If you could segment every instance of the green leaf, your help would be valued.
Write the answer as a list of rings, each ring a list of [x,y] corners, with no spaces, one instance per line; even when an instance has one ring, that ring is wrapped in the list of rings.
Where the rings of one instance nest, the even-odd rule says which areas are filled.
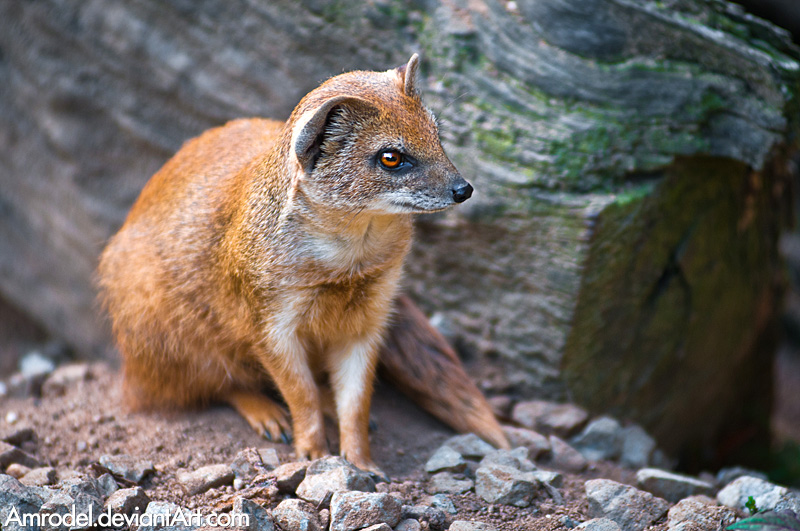
[[[740,530],[747,531],[800,531],[800,520],[796,517],[786,514],[782,514],[769,511],[743,519],[725,528],[730,531]]]
[[[749,496],[745,504],[745,506],[749,511],[750,515],[755,515],[758,511],[758,507],[757,509],[756,503],[753,496]]]

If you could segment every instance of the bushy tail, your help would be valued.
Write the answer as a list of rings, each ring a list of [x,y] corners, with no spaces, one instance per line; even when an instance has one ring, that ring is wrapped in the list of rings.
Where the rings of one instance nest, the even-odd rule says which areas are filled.
[[[424,409],[458,432],[473,432],[498,448],[509,448],[509,443],[484,396],[468,375],[454,350],[408,297],[400,296],[395,303],[395,315],[380,356],[380,374]]]

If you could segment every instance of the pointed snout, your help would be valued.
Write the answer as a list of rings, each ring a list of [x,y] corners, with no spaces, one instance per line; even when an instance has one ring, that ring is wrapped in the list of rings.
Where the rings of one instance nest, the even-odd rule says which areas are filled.
[[[459,176],[456,180],[452,189],[453,199],[456,203],[461,203],[465,201],[470,198],[473,192],[473,187],[465,180]]]

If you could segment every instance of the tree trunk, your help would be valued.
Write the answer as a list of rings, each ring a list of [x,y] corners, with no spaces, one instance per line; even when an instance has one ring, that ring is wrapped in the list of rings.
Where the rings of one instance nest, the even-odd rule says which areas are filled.
[[[84,355],[108,355],[108,334],[96,308],[91,280],[98,254],[151,174],[188,138],[236,116],[265,116],[284,119],[301,96],[327,77],[348,69],[386,69],[404,63],[414,50],[423,54],[424,98],[441,120],[446,149],[476,189],[475,197],[456,210],[420,218],[406,281],[409,293],[429,312],[438,312],[487,388],[524,397],[573,398],[589,408],[644,422],[672,452],[716,442],[734,430],[760,429],[766,418],[774,330],[783,284],[776,240],[790,213],[788,160],[794,149],[800,56],[787,34],[723,1],[571,0],[433,0],[408,3],[310,0],[163,2],[152,0],[37,1],[8,0],[0,4],[0,282],[1,294]]]

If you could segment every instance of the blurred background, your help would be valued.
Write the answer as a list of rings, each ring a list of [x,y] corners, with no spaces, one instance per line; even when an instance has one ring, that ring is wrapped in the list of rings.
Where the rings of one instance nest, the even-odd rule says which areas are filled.
[[[423,96],[442,122],[445,148],[477,191],[464,208],[418,219],[416,244],[407,266],[406,289],[454,344],[488,395],[576,402],[588,410],[643,424],[686,471],[734,463],[765,468],[777,482],[800,484],[800,234],[796,220],[800,78],[800,9],[794,0],[728,2],[724,0],[604,0],[224,1],[89,0],[78,2],[4,0],[0,5],[0,378],[3,394],[16,394],[47,368],[69,359],[117,359],[92,281],[99,253],[148,179],[187,138],[239,116],[285,118],[303,95],[329,76],[352,69],[384,70],[405,63],[414,51],[422,55]]]

